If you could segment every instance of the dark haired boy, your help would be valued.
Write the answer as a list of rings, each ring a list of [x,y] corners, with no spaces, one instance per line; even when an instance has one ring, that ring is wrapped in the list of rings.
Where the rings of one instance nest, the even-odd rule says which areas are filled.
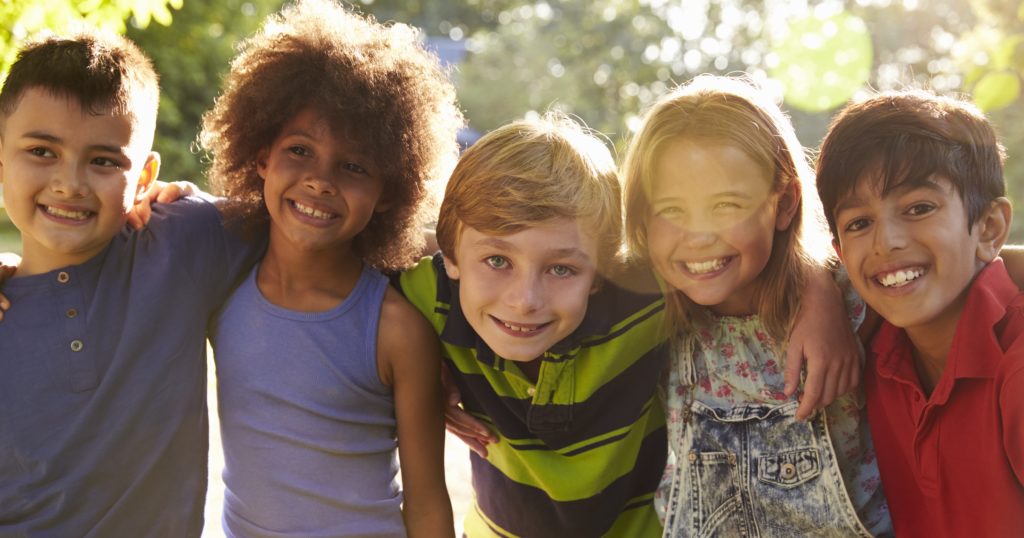
[[[869,416],[883,483],[897,536],[1024,536],[1024,299],[998,256],[1008,232],[1011,216],[1002,173],[1003,154],[991,125],[980,112],[967,103],[918,91],[882,94],[846,107],[831,124],[817,162],[818,188],[838,249],[855,289],[885,321],[875,336],[864,376]]]
[[[87,33],[31,43],[21,50],[0,93],[0,176],[6,209],[22,237],[23,258],[16,276],[2,285],[14,305],[0,325],[0,536],[199,536],[206,485],[207,438],[205,336],[207,318],[227,295],[237,277],[259,254],[225,234],[215,205],[196,198],[156,207],[147,229],[137,233],[124,227],[128,211],[141,200],[159,172],[159,156],[151,151],[159,93],[156,75],[148,59],[132,44],[119,36]]]

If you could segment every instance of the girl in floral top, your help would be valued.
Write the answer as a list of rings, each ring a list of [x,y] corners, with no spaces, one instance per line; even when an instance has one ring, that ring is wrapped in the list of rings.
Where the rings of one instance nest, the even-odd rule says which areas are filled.
[[[773,101],[744,79],[702,76],[666,95],[647,113],[641,130],[631,142],[624,165],[628,242],[633,253],[651,262],[663,284],[675,354],[665,382],[670,456],[655,502],[664,520],[666,536],[863,536],[892,533],[860,396],[846,394],[805,422],[794,418],[798,402],[784,396],[784,345],[801,302],[799,291],[810,272],[826,267],[829,257],[810,248],[829,243],[811,233],[822,229],[815,195],[810,171],[790,122]],[[863,305],[856,297],[848,301],[851,321],[857,326],[863,317]]]

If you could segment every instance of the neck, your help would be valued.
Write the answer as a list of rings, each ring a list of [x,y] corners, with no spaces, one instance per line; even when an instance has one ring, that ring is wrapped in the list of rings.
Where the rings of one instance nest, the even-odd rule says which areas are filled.
[[[101,252],[99,251],[82,254],[57,254],[52,252],[48,252],[43,255],[39,255],[28,245],[23,245],[23,254],[14,277],[23,277],[46,273],[63,267],[67,267],[82,264]]]
[[[310,251],[293,248],[286,241],[275,241],[272,237],[267,252],[260,265],[257,276],[257,285],[266,299],[276,305],[295,310],[311,312],[328,310],[336,306],[348,296],[358,281],[362,270],[362,261],[354,255],[348,245],[323,251]]]

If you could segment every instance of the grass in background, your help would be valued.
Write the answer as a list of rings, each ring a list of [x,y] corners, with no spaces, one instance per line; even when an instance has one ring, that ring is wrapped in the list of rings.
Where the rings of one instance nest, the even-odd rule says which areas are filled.
[[[6,218],[1,209],[0,212],[0,252],[12,252],[21,253],[21,249],[20,236],[18,231]]]

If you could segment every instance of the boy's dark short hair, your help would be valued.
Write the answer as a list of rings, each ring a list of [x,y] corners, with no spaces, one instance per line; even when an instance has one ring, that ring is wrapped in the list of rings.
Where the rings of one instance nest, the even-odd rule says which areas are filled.
[[[375,214],[367,226],[352,242],[356,253],[368,263],[379,268],[396,269],[410,264],[422,251],[422,221],[427,221],[427,180],[446,178],[459,153],[455,135],[464,122],[455,100],[455,90],[435,56],[425,50],[415,29],[403,24],[381,24],[331,0],[301,0],[269,18],[260,31],[242,43],[214,107],[204,117],[200,142],[214,157],[209,174],[213,187],[233,202],[226,213],[244,228],[259,229],[270,222],[262,195],[263,181],[256,172],[258,154],[271,145],[287,122],[306,107],[312,107],[339,137],[351,141],[382,170],[384,185],[382,199],[390,208]]]
[[[880,93],[864,101],[848,105],[833,120],[822,144],[817,163],[817,187],[832,234],[837,237],[834,211],[840,201],[854,190],[859,180],[871,175],[883,197],[898,187],[923,185],[936,176],[947,177],[963,201],[967,212],[969,230],[992,200],[1005,195],[1003,172],[1004,150],[998,142],[995,131],[982,112],[968,102],[919,90]]]
[[[97,114],[108,112],[132,117],[138,129],[147,128],[146,132],[151,138],[155,125],[159,98],[158,77],[149,58],[133,43],[120,35],[93,30],[84,30],[78,33],[66,36],[52,36],[28,43],[21,48],[0,91],[0,123],[13,112],[25,91],[32,88],[44,89],[55,95],[77,100],[84,110]]]

